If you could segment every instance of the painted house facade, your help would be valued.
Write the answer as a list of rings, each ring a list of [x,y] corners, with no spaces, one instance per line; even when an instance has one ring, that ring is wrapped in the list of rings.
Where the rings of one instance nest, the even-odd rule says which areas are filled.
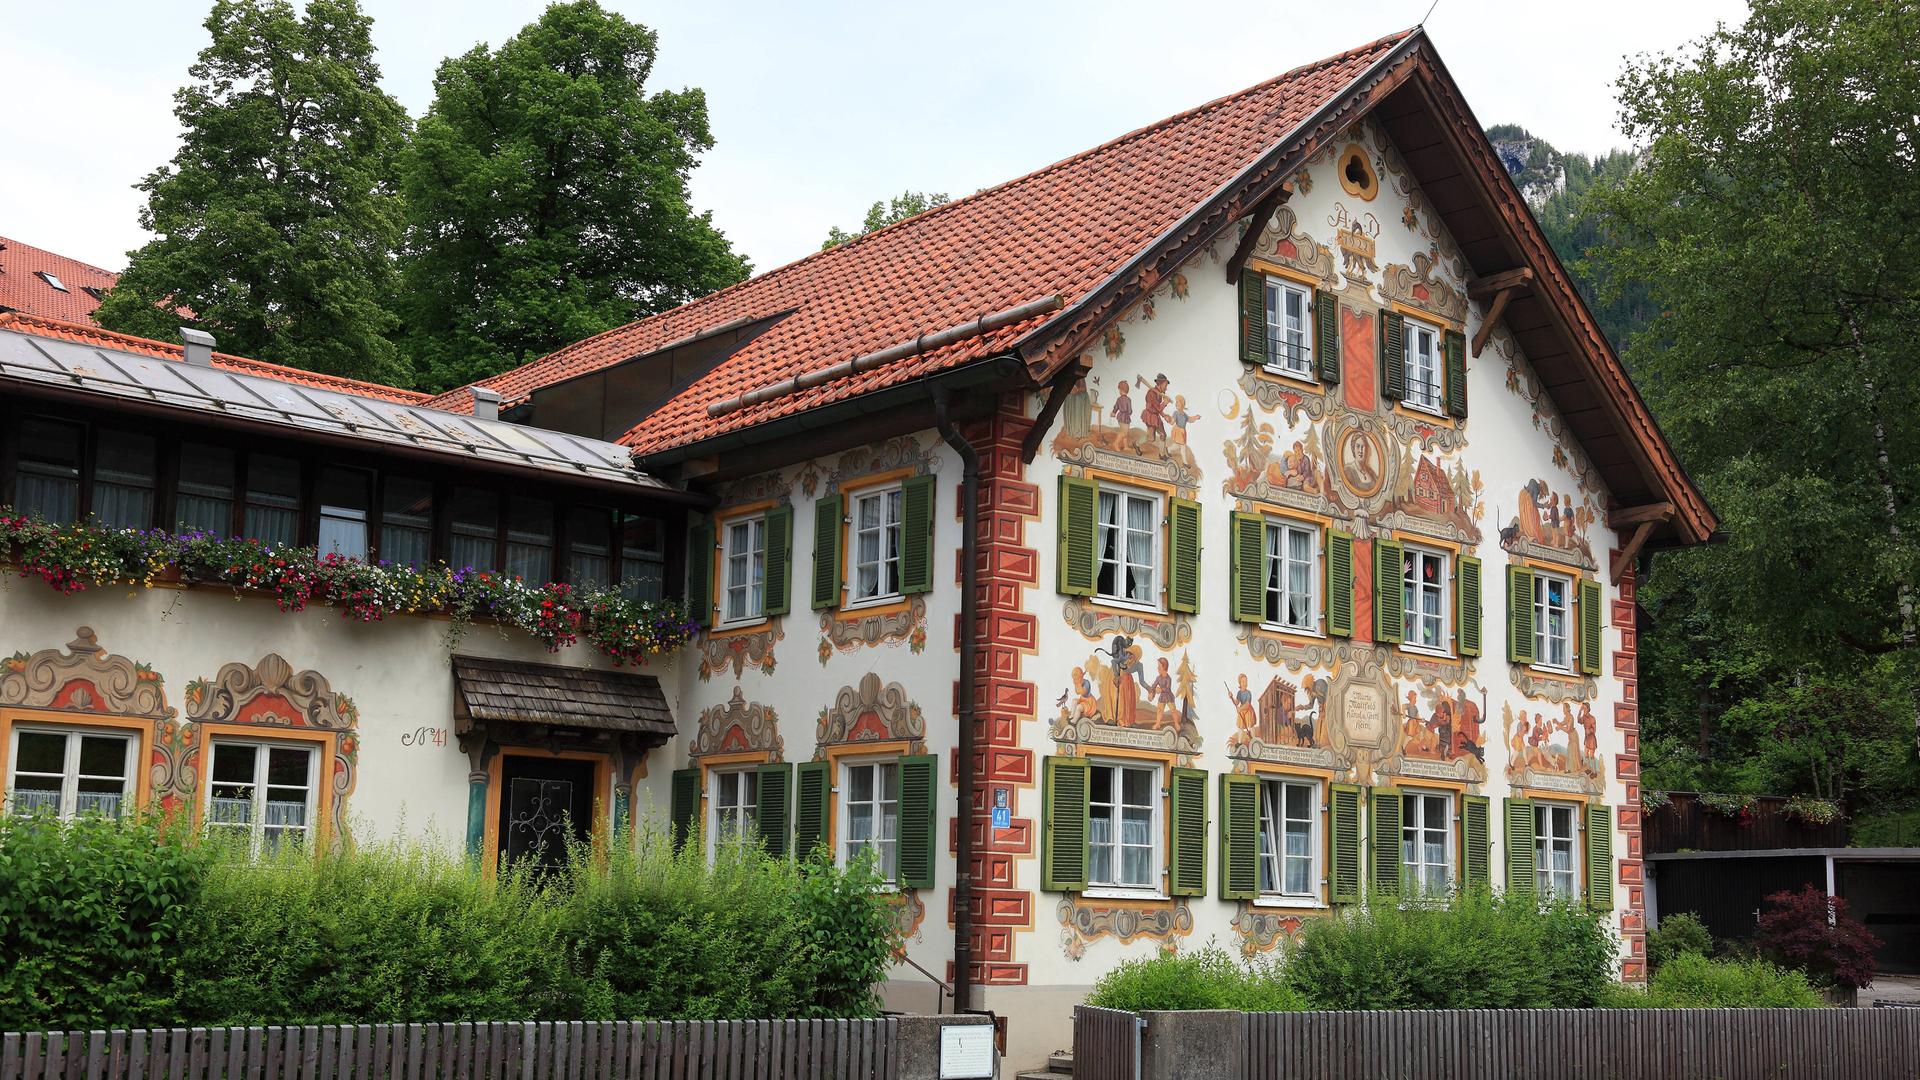
[[[945,981],[963,1005],[1007,1015],[1014,1065],[1064,1044],[1069,1007],[1118,960],[1213,941],[1252,955],[1363,895],[1486,885],[1563,896],[1608,912],[1628,979],[1643,974],[1633,569],[1649,549],[1705,541],[1715,524],[1583,306],[1425,35],[1416,29],[1299,69],[1005,184],[433,400],[391,391],[406,409],[517,429],[600,463],[630,453],[628,475],[584,477],[446,452],[428,488],[421,557],[685,602],[699,630],[631,673],[583,643],[551,654],[535,639],[476,623],[448,647],[449,620],[419,614],[363,624],[218,587],[115,588],[61,596],[17,580],[0,598],[15,665],[0,682],[0,725],[65,739],[59,784],[79,796],[114,747],[74,733],[128,731],[122,797],[230,806],[300,794],[280,738],[319,736],[308,762],[310,821],[460,838],[482,859],[542,851],[531,809],[575,800],[610,828],[655,808],[691,837],[749,833],[779,852],[872,850],[889,878],[909,948],[887,991],[897,1007],[934,1009]],[[21,511],[49,420],[115,407],[40,386],[10,400],[6,498]],[[386,486],[425,466],[385,445],[366,450],[365,557],[388,558]],[[324,542],[339,461],[311,452],[299,467],[293,540]],[[117,508],[105,449],[77,451],[71,516]],[[153,479],[155,525],[193,503],[182,446]],[[51,330],[17,323],[0,330],[44,347]],[[17,743],[6,758],[11,791],[22,790]],[[244,492],[228,520],[250,528]]]

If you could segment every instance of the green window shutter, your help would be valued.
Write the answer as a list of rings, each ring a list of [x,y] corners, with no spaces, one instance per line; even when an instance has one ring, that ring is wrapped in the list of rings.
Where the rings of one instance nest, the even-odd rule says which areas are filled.
[[[1170,552],[1168,582],[1168,606],[1173,612],[1197,613],[1200,603],[1201,505],[1193,501],[1175,498],[1170,500],[1169,535]]]
[[[1605,804],[1593,803],[1586,806],[1587,902],[1593,910],[1610,911],[1614,905],[1613,830],[1613,809]]]
[[[768,510],[765,516],[766,544],[765,569],[765,614],[770,615],[785,615],[791,610],[792,507],[782,505]]]
[[[1402,891],[1402,796],[1398,788],[1374,788],[1371,793],[1371,819],[1370,828],[1372,863],[1371,887],[1375,892],[1395,896]]]
[[[832,788],[829,761],[801,762],[795,770],[795,805],[793,819],[793,851],[803,860],[812,856],[816,848],[828,842],[828,825],[831,815]]]
[[[936,478],[930,475],[909,478],[902,483],[901,593],[906,594],[926,593],[932,591],[934,575],[933,557],[934,511],[936,496]]]
[[[1490,800],[1486,796],[1464,795],[1462,805],[1462,826],[1464,851],[1462,860],[1465,884],[1471,887],[1491,887],[1490,869],[1491,842],[1490,827]]]
[[[1582,673],[1599,676],[1603,669],[1603,640],[1602,633],[1604,604],[1600,583],[1592,579],[1582,579],[1579,583],[1578,601],[1581,636],[1579,646],[1579,662]]]
[[[1403,316],[1390,311],[1381,313],[1379,327],[1381,384],[1382,397],[1390,401],[1404,400],[1406,390],[1406,373],[1404,353],[1405,321]]]
[[[1445,369],[1444,374],[1445,383],[1444,392],[1446,413],[1454,418],[1464,418],[1468,415],[1464,334],[1458,331],[1448,330],[1443,333],[1442,346]]]
[[[1265,520],[1260,514],[1232,512],[1230,516],[1230,619],[1237,622],[1256,623],[1264,622]]]
[[[900,778],[900,831],[898,853],[899,884],[903,888],[923,889],[933,888],[937,847],[939,773],[935,754],[902,757],[899,762]]]
[[[1534,576],[1530,568],[1511,564],[1507,569],[1507,632],[1509,661],[1516,663],[1532,663],[1534,659],[1534,610],[1533,606]]]
[[[1327,534],[1327,543],[1324,606],[1327,632],[1332,636],[1351,637],[1354,627],[1354,593],[1353,538],[1351,534],[1331,529]]]
[[[791,814],[793,766],[789,763],[768,763],[756,768],[756,796],[755,821],[762,844],[768,854],[775,857],[786,857],[791,845]]]
[[[1374,562],[1374,637],[1376,643],[1390,646],[1400,643],[1404,637],[1404,552],[1400,542],[1381,537],[1373,542]]]
[[[1091,596],[1094,592],[1097,580],[1096,546],[1097,542],[1098,486],[1093,481],[1062,475],[1059,479],[1059,547],[1057,573],[1058,592],[1069,595]]]
[[[1265,275],[1251,270],[1242,270],[1239,282],[1240,316],[1240,355],[1243,363],[1264,365],[1269,361],[1270,352],[1267,337]]]
[[[699,823],[702,779],[699,767],[673,770],[671,778],[670,822],[672,843],[677,850],[699,833]]]
[[[714,528],[711,522],[701,521],[690,526],[688,534],[686,607],[693,621],[699,626],[705,628],[711,625],[715,608],[712,576],[715,549]]]
[[[1461,656],[1480,656],[1482,652],[1482,563],[1477,557],[1463,556],[1458,561],[1456,597],[1457,601],[1456,628],[1458,649]]]
[[[1170,771],[1169,795],[1171,806],[1171,854],[1168,874],[1169,894],[1177,896],[1205,896],[1205,883],[1207,838],[1206,794],[1207,773],[1203,770],[1176,768]]]
[[[1535,895],[1535,829],[1534,806],[1531,800],[1522,798],[1507,798],[1505,804],[1506,889],[1509,893],[1530,896]]]
[[[1322,383],[1337,384],[1341,378],[1340,333],[1339,326],[1339,302],[1331,293],[1316,291],[1314,301],[1316,375]]]
[[[1049,756],[1043,760],[1043,823],[1042,827],[1043,891],[1078,892],[1087,888],[1089,816],[1088,801],[1090,764],[1083,758]]]
[[[812,607],[817,610],[838,608],[840,602],[842,578],[841,570],[842,524],[842,499],[838,494],[816,500],[814,524],[814,564]]]
[[[1220,840],[1220,897],[1229,900],[1250,900],[1258,895],[1259,807],[1259,781],[1255,776],[1244,774],[1221,774],[1220,779]]]
[[[1363,876],[1361,846],[1363,790],[1355,785],[1335,784],[1330,787],[1328,839],[1329,869],[1329,900],[1333,903],[1357,903],[1361,897]]]

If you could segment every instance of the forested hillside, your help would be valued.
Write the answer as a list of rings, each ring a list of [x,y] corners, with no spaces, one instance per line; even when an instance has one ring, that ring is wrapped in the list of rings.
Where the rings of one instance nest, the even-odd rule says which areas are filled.
[[[1920,234],[1892,223],[1920,219],[1920,67],[1911,63],[1913,9],[1858,0],[1757,0],[1745,25],[1724,27],[1686,53],[1635,59],[1619,81],[1624,130],[1634,148],[1591,157],[1563,152],[1513,124],[1489,129],[1511,173],[1722,524],[1718,543],[1656,554],[1640,593],[1643,789],[1799,795],[1811,815],[1844,805],[1856,844],[1920,845],[1920,596],[1920,376],[1910,346],[1920,332]]]

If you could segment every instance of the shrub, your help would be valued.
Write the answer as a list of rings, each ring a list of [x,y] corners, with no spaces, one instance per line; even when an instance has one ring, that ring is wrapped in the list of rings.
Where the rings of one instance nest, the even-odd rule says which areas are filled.
[[[643,831],[634,850],[579,850],[561,873],[484,875],[463,860],[420,845],[391,844],[318,855],[288,849],[260,861],[216,842],[188,842],[152,827],[96,821],[0,824],[0,1028],[538,1020],[862,1016],[878,1011],[874,987],[900,946],[892,904],[867,866],[796,865],[738,845],[725,846],[711,867],[697,844],[675,853],[661,828]]]
[[[1717,960],[1695,953],[1680,953],[1655,972],[1646,990],[1611,985],[1596,1003],[1606,1008],[1711,1008],[1756,1007],[1817,1008],[1826,1005],[1822,995],[1801,972],[1782,969],[1762,960]]]
[[[1305,998],[1289,986],[1280,968],[1272,962],[1241,964],[1220,947],[1211,945],[1190,953],[1164,952],[1151,957],[1126,961],[1106,973],[1096,983],[1087,1004],[1130,1011],[1228,1009],[1247,1011],[1298,1011],[1307,1007]]]
[[[1872,983],[1875,972],[1874,951],[1881,943],[1858,921],[1847,914],[1845,901],[1808,884],[1800,892],[1782,891],[1766,897],[1767,908],[1760,915],[1754,940],[1756,950],[1776,963],[1802,971],[1821,984],[1859,989]]]
[[[1564,903],[1537,905],[1531,897],[1466,892],[1442,904],[1373,903],[1344,915],[1308,921],[1287,957],[1286,979],[1316,1009],[1382,1009],[1576,1007],[1592,1005],[1610,983],[1615,945],[1598,916]]]
[[[1712,956],[1714,941],[1704,924],[1693,914],[1682,912],[1661,917],[1658,925],[1647,931],[1645,945],[1646,958],[1650,967],[1656,970],[1680,955]]]
[[[48,816],[0,816],[0,1028],[92,1028],[127,1025],[169,1012],[178,952],[199,899],[209,858],[174,832],[151,822],[117,823],[93,817],[64,824]]]

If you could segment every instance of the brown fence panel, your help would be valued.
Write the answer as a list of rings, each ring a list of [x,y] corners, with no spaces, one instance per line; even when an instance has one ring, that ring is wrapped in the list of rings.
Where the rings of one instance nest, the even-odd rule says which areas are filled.
[[[1740,817],[1729,817],[1708,808],[1694,792],[1671,792],[1667,804],[1643,814],[1645,850],[1649,853],[1842,847],[1847,845],[1847,823],[1843,817],[1823,825],[1804,821],[1785,813],[1788,800],[1782,797],[1756,797],[1751,807]]]
[[[773,1021],[674,1021],[264,1027],[0,1033],[0,1080],[531,1080],[900,1080],[899,1022],[891,1017],[867,1020]]]
[[[1263,1013],[1247,1015],[1247,1080],[1300,1080],[1356,1076],[1444,1078],[1448,1080],[1662,1080],[1669,1077],[1715,1077],[1721,1080],[1776,1080],[1781,1077],[1857,1080],[1920,1076],[1920,1009],[1824,1009],[1622,1010],[1533,1010]],[[1126,1071],[1087,1073],[1098,1080],[1130,1080],[1134,1035],[1118,1022],[1083,1008],[1076,1017],[1076,1071],[1082,1061],[1126,1061]],[[1154,1025],[1180,1023],[1180,1014],[1155,1013],[1147,1021]]]
[[[1142,1019],[1136,1014],[1128,1011],[1077,1005],[1074,1016],[1073,1059],[1075,1080],[1139,1080],[1142,1055]]]

